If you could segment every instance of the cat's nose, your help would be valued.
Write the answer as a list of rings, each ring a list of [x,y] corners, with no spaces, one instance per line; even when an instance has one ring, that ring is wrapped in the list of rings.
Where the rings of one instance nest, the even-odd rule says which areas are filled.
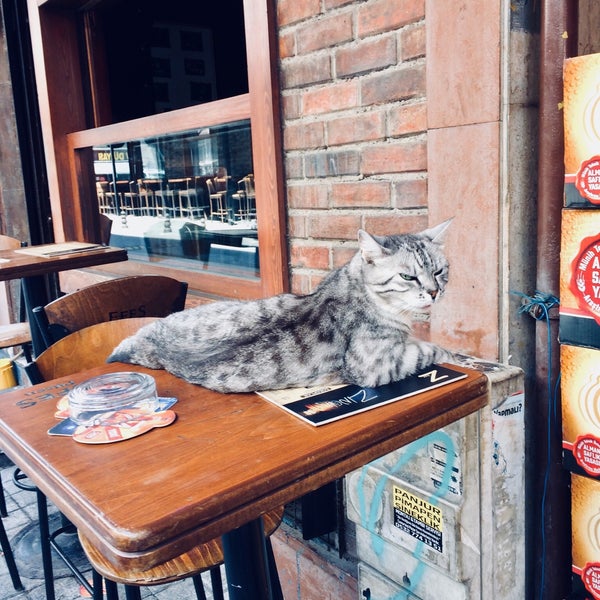
[[[436,289],[431,289],[433,290],[429,290],[429,292],[428,292],[432,299],[433,300],[435,300],[438,294],[438,290]]]

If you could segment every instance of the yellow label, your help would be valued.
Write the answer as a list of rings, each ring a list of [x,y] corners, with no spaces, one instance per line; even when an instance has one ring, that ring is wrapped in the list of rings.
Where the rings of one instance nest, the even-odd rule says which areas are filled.
[[[393,486],[394,502],[394,507],[409,515],[418,521],[437,531],[442,532],[443,518],[441,509],[413,494],[397,486]]]

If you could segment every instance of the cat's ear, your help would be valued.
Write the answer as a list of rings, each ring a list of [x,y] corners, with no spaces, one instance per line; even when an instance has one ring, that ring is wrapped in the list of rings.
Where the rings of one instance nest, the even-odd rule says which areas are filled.
[[[438,244],[442,245],[445,241],[446,237],[446,233],[450,224],[454,220],[451,218],[433,227],[427,229],[421,232],[421,235],[427,238],[431,241]]]
[[[358,233],[358,238],[360,251],[364,261],[368,263],[372,263],[377,259],[382,257],[388,254],[388,252],[374,237],[363,230],[359,228]]]

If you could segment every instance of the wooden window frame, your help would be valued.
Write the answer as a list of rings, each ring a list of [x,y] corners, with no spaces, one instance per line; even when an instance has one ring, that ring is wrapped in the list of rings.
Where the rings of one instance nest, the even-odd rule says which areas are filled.
[[[86,37],[90,42],[94,29],[85,6],[96,3],[85,0],[27,0],[45,151],[54,233],[57,240],[97,240],[100,233],[93,181],[87,186],[77,157],[83,148],[204,127],[250,118],[258,220],[258,238],[260,250],[260,279],[255,280],[162,267],[152,263],[127,262],[103,267],[103,271],[120,275],[143,272],[168,274],[186,279],[191,289],[208,295],[241,298],[263,297],[287,291],[289,287],[285,226],[283,166],[276,55],[275,7],[272,0],[243,0],[247,53],[249,92],[239,96],[116,124],[106,124],[101,101],[106,74],[92,69],[89,63],[82,68],[78,36],[82,18]],[[86,115],[83,82],[86,78],[90,81],[93,128],[89,128],[90,115]]]

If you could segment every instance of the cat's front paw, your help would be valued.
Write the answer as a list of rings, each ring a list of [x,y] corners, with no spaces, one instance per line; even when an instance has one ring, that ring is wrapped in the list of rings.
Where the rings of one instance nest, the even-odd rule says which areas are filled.
[[[433,363],[449,363],[458,364],[459,359],[458,355],[442,347],[438,346],[434,346],[434,354]]]
[[[418,363],[418,367],[423,368],[430,365],[436,363],[451,362],[453,358],[453,354],[444,348],[430,342],[423,341],[419,341],[418,345],[420,356]]]

